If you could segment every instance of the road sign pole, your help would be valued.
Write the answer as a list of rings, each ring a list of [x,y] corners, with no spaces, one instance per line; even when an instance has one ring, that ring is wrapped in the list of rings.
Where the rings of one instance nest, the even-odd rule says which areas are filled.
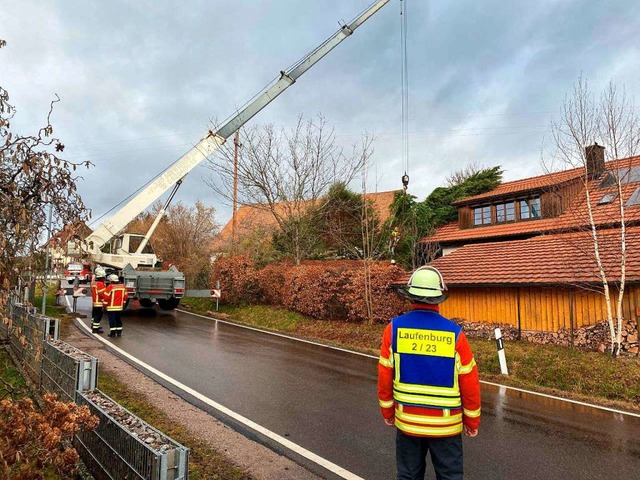
[[[219,299],[220,295],[218,294],[216,297],[216,311],[220,310],[219,309]],[[219,293],[220,291],[220,282],[218,279],[216,282],[216,291],[217,289]]]

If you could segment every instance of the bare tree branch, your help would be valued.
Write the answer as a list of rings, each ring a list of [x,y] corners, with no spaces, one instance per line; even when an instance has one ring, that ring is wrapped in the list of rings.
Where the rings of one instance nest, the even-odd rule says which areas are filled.
[[[304,220],[305,214],[319,205],[319,199],[326,194],[331,185],[340,182],[347,184],[361,171],[371,145],[369,140],[360,146],[355,146],[349,155],[337,144],[334,128],[328,128],[322,116],[306,121],[300,116],[294,129],[277,131],[273,125],[257,126],[241,130],[241,148],[237,163],[238,203],[248,205],[263,206],[274,219],[283,238],[287,238],[291,248],[287,253],[298,263],[309,255],[315,243],[313,224]],[[218,194],[229,203],[233,200],[234,152],[230,145],[223,145],[215,159],[208,162],[207,167],[215,173],[206,183]]]

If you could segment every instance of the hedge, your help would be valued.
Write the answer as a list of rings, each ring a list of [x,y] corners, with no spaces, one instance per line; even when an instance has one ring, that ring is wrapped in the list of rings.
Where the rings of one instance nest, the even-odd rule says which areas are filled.
[[[307,261],[299,265],[285,262],[270,265],[260,270],[256,270],[252,262],[246,257],[222,257],[214,262],[212,284],[219,280],[222,291],[221,301],[234,305],[259,303],[279,306],[317,319],[337,319],[353,321],[368,321],[365,297],[365,282],[364,265],[362,261]],[[374,321],[384,322],[406,310],[406,301],[388,288],[391,283],[406,275],[405,271],[399,267],[385,262],[370,262],[369,267]]]

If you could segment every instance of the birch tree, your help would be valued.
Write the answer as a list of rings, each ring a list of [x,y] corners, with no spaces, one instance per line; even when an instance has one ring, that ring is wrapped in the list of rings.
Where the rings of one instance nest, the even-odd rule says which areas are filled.
[[[621,165],[620,160],[640,153],[640,123],[635,107],[622,88],[621,92],[611,81],[598,99],[589,89],[588,82],[581,77],[574,86],[573,93],[564,100],[559,119],[551,124],[557,159],[567,168],[583,169],[582,177],[586,218],[582,223],[587,225],[592,245],[592,254],[605,299],[608,325],[611,339],[611,352],[613,356],[619,355],[622,338],[623,310],[623,300],[625,291],[627,258],[625,204],[624,185],[629,179],[629,171]],[[596,196],[591,182],[600,172],[594,171],[594,164],[589,157],[594,154],[588,147],[598,143],[604,148],[610,178],[618,191],[614,201],[617,205],[615,218],[609,220],[619,226],[616,250],[617,264],[615,268],[609,267],[603,256],[603,233],[601,222],[597,222],[595,216]],[[611,290],[617,284],[617,292]]]

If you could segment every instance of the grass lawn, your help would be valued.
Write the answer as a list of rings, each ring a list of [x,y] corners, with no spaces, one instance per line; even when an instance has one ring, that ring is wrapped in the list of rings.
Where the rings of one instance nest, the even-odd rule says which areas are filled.
[[[624,409],[640,411],[640,359],[627,357],[613,358],[605,354],[565,348],[552,345],[539,345],[527,342],[505,342],[505,349],[509,371],[509,377],[501,375],[494,341],[470,340],[482,379],[495,382]],[[282,332],[298,337],[377,355],[384,325],[317,320],[280,308],[258,305],[242,307],[221,306],[217,316],[239,323],[265,329]],[[181,308],[201,314],[215,311],[215,301],[205,298],[186,298],[181,301]]]
[[[30,396],[30,392],[23,378],[18,370],[15,366],[9,354],[3,346],[0,350],[0,400],[7,398],[17,401],[22,398]]]

